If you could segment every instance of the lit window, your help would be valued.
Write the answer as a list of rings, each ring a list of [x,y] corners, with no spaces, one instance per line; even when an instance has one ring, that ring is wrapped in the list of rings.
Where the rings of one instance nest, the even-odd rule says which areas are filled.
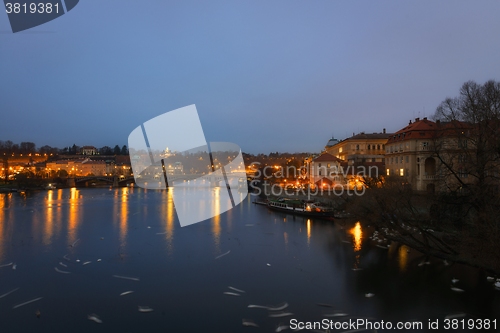
[[[400,171],[400,176],[404,176],[404,169],[401,168]]]
[[[390,174],[390,169],[386,169],[386,175],[389,176]]]

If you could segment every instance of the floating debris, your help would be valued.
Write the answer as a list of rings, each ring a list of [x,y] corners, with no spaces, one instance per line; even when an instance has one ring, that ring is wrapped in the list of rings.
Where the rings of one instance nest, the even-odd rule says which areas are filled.
[[[495,282],[494,286],[497,288],[500,288],[500,281],[496,281],[498,282]]]
[[[229,254],[230,252],[230,250],[228,251],[227,252],[220,255],[214,258],[217,259],[218,259]]]
[[[54,267],[55,271],[59,273],[68,274],[71,272],[59,270],[57,267]]]
[[[270,266],[272,265],[268,263],[265,265]]]
[[[242,319],[242,324],[243,326],[252,327],[259,327],[254,321],[246,319]]]
[[[77,258],[76,262],[80,262],[79,258],[78,260]]]
[[[70,257],[69,259],[68,254],[67,254],[63,256],[64,259],[68,261],[70,261]]]
[[[14,306],[13,309],[15,309],[31,303],[41,300],[44,297],[38,297],[40,298],[36,298],[31,300]]]
[[[275,313],[269,314],[269,317],[274,318],[278,318],[282,317],[291,316],[293,315],[293,313],[287,312],[283,312],[281,313]]]
[[[464,317],[467,315],[464,313],[455,313],[457,314],[452,314],[445,316],[445,319],[449,319],[460,318]]]
[[[15,263],[12,265],[12,269],[15,270],[16,270],[17,266]]]
[[[154,310],[151,307],[147,306],[138,306],[138,311],[141,312],[145,313],[147,312],[151,312]]]
[[[124,292],[123,292],[119,295],[122,296],[127,295],[132,293],[135,291],[126,291]]]
[[[67,265],[61,262],[59,262],[59,266],[60,265],[64,267],[69,267]]]
[[[91,263],[91,261],[87,261],[82,264],[82,265],[86,265]]]
[[[454,278],[450,281],[454,284],[455,284],[460,281],[459,280],[459,279]]]
[[[237,292],[244,293],[245,293],[245,291],[240,289],[234,288],[235,287],[228,286],[228,288]]]
[[[277,327],[275,331],[276,332],[280,332],[284,330],[289,329],[289,326],[287,325],[281,325]]]
[[[322,316],[327,317],[339,317],[348,316],[348,314],[346,313],[335,312],[337,313],[325,314]]]
[[[269,305],[268,310],[273,311],[279,311],[283,310],[289,306],[289,304],[285,302],[281,304],[276,306],[270,306]]]
[[[14,289],[2,295],[0,295],[0,299],[18,290],[20,288],[15,288],[17,289]]]
[[[166,232],[157,232],[156,235],[162,235],[168,233]]]
[[[363,270],[363,268],[352,268],[353,271],[358,271]]]
[[[496,278],[489,276],[486,278],[488,282],[492,282],[496,280],[494,279]]]
[[[77,244],[80,239],[77,239],[77,240],[69,246],[73,247]]]
[[[377,243],[376,247],[378,247],[382,249],[388,249],[388,247],[386,246],[378,245]]]
[[[97,259],[97,262],[101,262],[102,260],[101,259]]]
[[[117,278],[130,280],[134,281],[138,281],[140,280],[139,278],[131,277],[117,275],[113,275],[113,277]]]
[[[102,322],[102,320],[95,314],[90,314],[92,315],[88,315],[88,319],[97,323],[101,324]]]
[[[248,308],[256,308],[269,309],[269,307],[267,306],[255,305],[252,304],[248,305]]]
[[[366,298],[370,298],[375,296],[375,294],[373,293],[366,293],[365,296]]]
[[[464,290],[459,288],[453,287],[451,287],[451,290],[455,292],[461,293],[465,291]]]
[[[0,265],[0,268],[9,266],[13,265],[12,261],[11,263]]]
[[[231,292],[225,292],[222,294],[233,296],[242,296],[240,294]]]
[[[443,260],[443,262],[445,266],[449,266],[450,264],[451,263],[446,260]]]

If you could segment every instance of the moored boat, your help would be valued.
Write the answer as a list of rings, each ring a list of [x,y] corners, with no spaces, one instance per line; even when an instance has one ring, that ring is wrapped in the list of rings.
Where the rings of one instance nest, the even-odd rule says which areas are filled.
[[[319,203],[315,202],[309,202],[301,200],[297,200],[285,198],[281,198],[267,200],[267,207],[274,210],[281,211],[291,214],[296,215],[326,219],[333,220],[334,216],[334,211],[332,208],[323,206]]]

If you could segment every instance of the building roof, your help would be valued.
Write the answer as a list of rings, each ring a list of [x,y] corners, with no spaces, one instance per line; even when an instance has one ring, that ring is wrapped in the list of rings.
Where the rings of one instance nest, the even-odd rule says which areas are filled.
[[[328,142],[326,146],[326,147],[330,147],[335,145],[335,144],[339,143],[339,140],[332,137]]]
[[[341,160],[336,157],[332,155],[327,153],[324,153],[317,157],[318,158],[313,159],[313,162],[330,162],[332,161],[341,163],[343,161]]]
[[[417,139],[434,138],[436,131],[439,127],[435,122],[431,121],[425,117],[422,119],[416,118],[414,122],[410,121],[408,125],[395,133],[389,138],[388,143],[390,143],[408,140]]]
[[[83,161],[82,164],[106,164],[106,162],[101,160],[85,160],[87,161]]]
[[[358,140],[363,139],[361,140],[370,139],[388,139],[394,133],[368,133],[362,132],[360,133],[352,136],[344,140]]]

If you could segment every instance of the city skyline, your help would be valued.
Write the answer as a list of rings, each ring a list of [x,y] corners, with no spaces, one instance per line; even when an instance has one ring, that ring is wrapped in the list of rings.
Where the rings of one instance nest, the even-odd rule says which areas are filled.
[[[247,153],[291,152],[319,152],[331,136],[342,139],[361,132],[394,132],[416,117],[432,116],[439,103],[448,97],[456,96],[461,85],[470,79],[482,84],[490,79],[498,79],[500,71],[500,44],[496,42],[500,24],[496,17],[500,7],[498,2],[435,2],[402,3],[385,1],[352,3],[283,1],[270,3],[256,2],[192,2],[150,3],[146,6],[111,2],[81,3],[63,17],[26,31],[12,34],[6,14],[0,15],[0,70],[1,110],[5,120],[0,123],[0,140],[27,141],[58,147],[69,144],[103,146],[111,142],[121,146],[127,143],[128,133],[146,120],[171,110],[193,104],[197,106],[207,141],[234,141]]]

